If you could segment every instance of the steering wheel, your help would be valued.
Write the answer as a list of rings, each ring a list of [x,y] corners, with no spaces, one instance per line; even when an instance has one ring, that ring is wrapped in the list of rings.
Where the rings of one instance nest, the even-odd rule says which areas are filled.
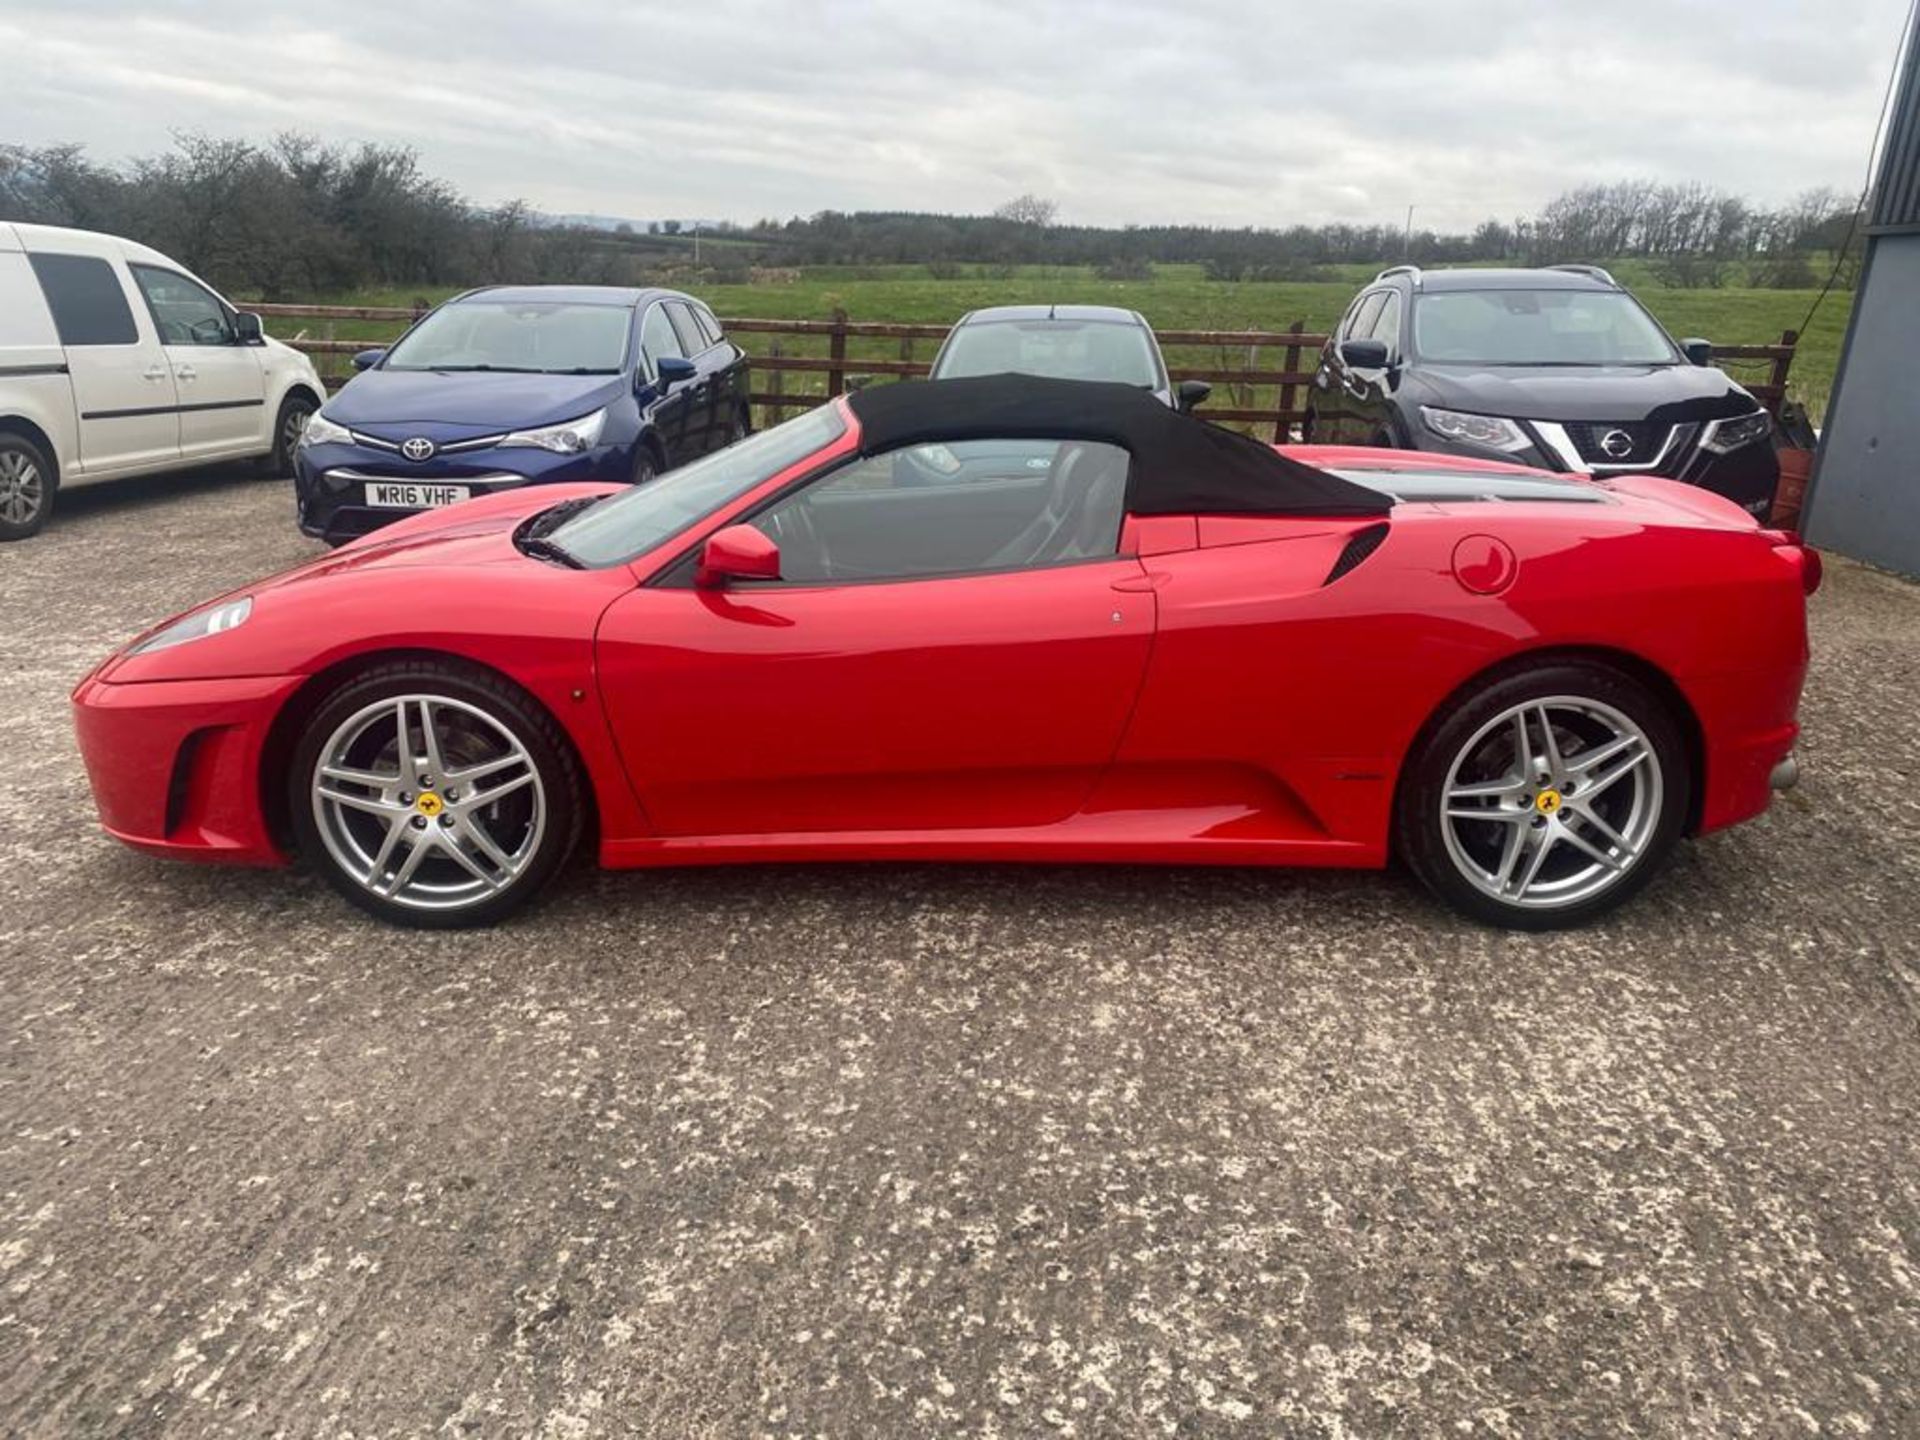
[[[804,495],[796,503],[776,508],[766,516],[771,537],[784,556],[792,551],[808,555],[814,560],[819,580],[835,579],[835,568],[830,552],[819,531]]]

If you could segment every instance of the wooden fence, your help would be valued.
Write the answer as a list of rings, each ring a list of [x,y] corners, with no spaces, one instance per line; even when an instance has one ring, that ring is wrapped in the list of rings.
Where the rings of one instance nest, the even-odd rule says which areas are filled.
[[[792,410],[803,409],[865,382],[926,375],[936,347],[951,327],[939,324],[722,318],[722,326],[749,353],[751,402],[761,410],[760,423],[776,423]],[[1208,419],[1242,425],[1285,441],[1305,412],[1306,393],[1327,337],[1296,324],[1284,331],[1158,330],[1174,383],[1193,378],[1211,383],[1215,392],[1200,412]],[[346,380],[351,371],[324,363],[327,357],[343,357],[382,343],[379,339],[339,339],[336,333],[340,323],[405,325],[425,312],[404,307],[343,307],[261,304],[252,308],[269,319],[318,321],[323,335],[279,335],[287,343],[321,359],[319,368],[330,387]],[[1777,416],[1798,338],[1790,329],[1775,344],[1715,346],[1716,364],[1764,370],[1765,380],[1741,380]],[[763,346],[746,337],[767,337]]]

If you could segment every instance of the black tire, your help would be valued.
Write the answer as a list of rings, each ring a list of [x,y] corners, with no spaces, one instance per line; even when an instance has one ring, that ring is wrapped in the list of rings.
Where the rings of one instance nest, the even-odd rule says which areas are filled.
[[[1584,924],[1631,898],[1659,870],[1683,831],[1691,801],[1691,765],[1679,722],[1665,699],[1635,677],[1606,664],[1580,660],[1550,660],[1497,673],[1442,707],[1411,748],[1396,798],[1395,845],[1407,865],[1429,888],[1459,911],[1491,925],[1530,932]],[[1513,820],[1448,820],[1444,802],[1453,769],[1520,748],[1509,725],[1504,739],[1490,726],[1520,707],[1544,700],[1554,721],[1547,726],[1566,765],[1566,779],[1523,775],[1526,787],[1519,794],[1454,801],[1459,806],[1510,808]],[[1539,873],[1543,891],[1564,883],[1564,898],[1537,894],[1529,904],[1501,898],[1483,886],[1500,878],[1511,824],[1519,832],[1518,846],[1542,845],[1545,834],[1577,836],[1561,847],[1559,859],[1544,855]],[[1617,761],[1594,767],[1591,780],[1579,769],[1582,754],[1600,755],[1606,723],[1602,712],[1612,712],[1638,731],[1646,757],[1610,774]],[[1526,762],[1498,764],[1490,785],[1506,784],[1508,774],[1536,770],[1540,712],[1532,712]],[[1583,866],[1598,889],[1584,895],[1575,880],[1553,881],[1555,871]],[[1638,837],[1628,852],[1612,844],[1585,814],[1590,810],[1624,838]],[[1596,845],[1612,860],[1604,867],[1576,842]],[[1476,852],[1485,858],[1478,883],[1468,875]],[[1557,703],[1568,700],[1593,706],[1592,716]],[[1581,785],[1594,794],[1591,800],[1578,795]]]
[[[631,483],[637,485],[648,483],[657,477],[663,469],[657,455],[650,444],[643,441],[637,446],[630,479]]]
[[[58,471],[42,448],[24,435],[11,431],[0,431],[0,542],[23,540],[40,532],[52,510],[58,489]]]
[[[1300,444],[1312,444],[1317,443],[1314,438],[1317,421],[1317,416],[1310,410],[1305,413],[1301,422]]]
[[[752,432],[749,411],[743,406],[737,410],[729,429],[726,444],[730,446],[748,438]]]
[[[281,479],[293,475],[298,440],[306,422],[319,408],[318,402],[307,392],[295,390],[283,400],[275,420],[273,449],[256,461],[256,474],[262,479]]]
[[[485,670],[456,661],[414,660],[385,664],[353,678],[324,699],[307,719],[295,745],[285,788],[299,854],[353,904],[390,923],[429,929],[466,928],[494,924],[532,900],[563,867],[579,843],[588,804],[581,768],[566,736],[549,713],[517,686]],[[480,712],[521,746],[539,782],[526,787],[530,808],[544,800],[542,820],[529,822],[530,843],[511,880],[469,902],[434,909],[372,892],[365,880],[347,870],[323,835],[312,788],[323,750],[341,729],[378,702],[425,695],[448,707],[455,720],[472,724],[458,707]],[[436,779],[417,796],[437,787],[446,797],[434,811],[394,818],[439,841],[430,816],[452,811],[458,796],[446,780]],[[418,869],[424,878],[436,864],[457,883],[465,873],[429,846],[429,857]],[[505,801],[489,807],[497,815]]]

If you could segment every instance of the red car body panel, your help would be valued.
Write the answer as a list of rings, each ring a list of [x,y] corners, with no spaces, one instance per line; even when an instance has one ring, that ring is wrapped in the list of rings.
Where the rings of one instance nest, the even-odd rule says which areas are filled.
[[[116,837],[150,852],[265,865],[286,859],[273,811],[288,730],[341,666],[422,653],[462,657],[506,675],[545,705],[571,739],[593,791],[603,863],[615,866],[838,858],[1010,859],[1368,866],[1388,857],[1394,792],[1410,746],[1452,695],[1490,667],[1533,651],[1602,651],[1639,667],[1683,703],[1699,761],[1696,831],[1714,830],[1765,808],[1770,771],[1790,751],[1807,657],[1803,587],[1811,561],[1719,498],[1653,478],[1608,482],[1609,504],[1462,501],[1399,503],[1377,551],[1331,584],[1327,577],[1354,534],[1384,522],[1210,515],[1129,517],[1117,557],[1049,568],[919,580],[716,589],[655,582],[708,536],[799,476],[858,447],[852,413],[845,436],[627,566],[575,571],[527,558],[511,542],[520,519],[596,486],[512,492],[409,520],[254,587],[248,622],[202,641],[108,660],[74,692],[78,733],[104,826]],[[1325,468],[1531,472],[1445,456],[1296,446],[1289,453]]]

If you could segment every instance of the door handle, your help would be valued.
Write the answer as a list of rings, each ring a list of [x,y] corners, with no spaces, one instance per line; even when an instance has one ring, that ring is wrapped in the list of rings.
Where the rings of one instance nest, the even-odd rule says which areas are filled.
[[[166,366],[156,363],[148,367],[143,373],[142,378],[150,382],[158,382],[166,378],[168,372]]]
[[[184,364],[176,367],[175,372],[177,379],[190,382],[197,378],[197,372],[192,365]]]
[[[1166,572],[1148,572],[1141,574],[1122,577],[1111,582],[1111,587],[1114,591],[1126,593],[1139,593],[1156,591],[1163,586],[1170,577]]]

